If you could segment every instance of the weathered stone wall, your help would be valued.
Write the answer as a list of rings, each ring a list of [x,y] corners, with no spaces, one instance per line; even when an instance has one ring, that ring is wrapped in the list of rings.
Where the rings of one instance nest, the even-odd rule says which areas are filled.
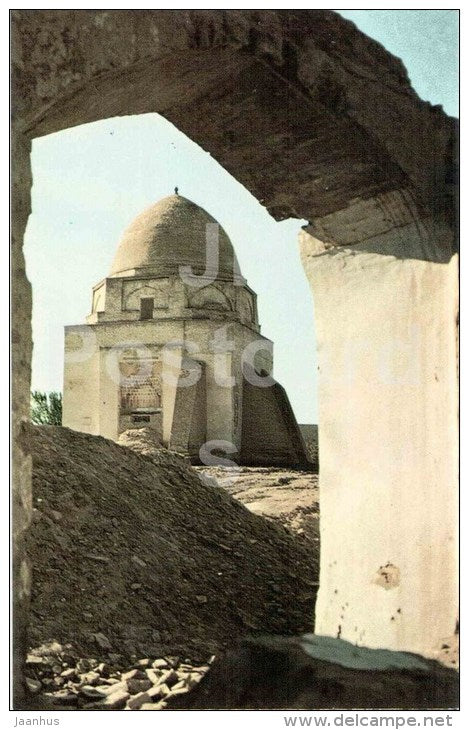
[[[84,11],[13,11],[15,115],[28,135],[35,136],[106,117],[149,112],[161,112],[211,154],[245,185],[277,219],[292,216],[310,220],[346,208],[351,201],[368,200],[383,192],[408,187],[418,194],[419,202],[439,215],[448,215],[447,197],[451,192],[451,157],[455,125],[440,109],[420,100],[410,86],[403,64],[357,30],[354,25],[328,10],[235,11]]]
[[[13,600],[13,689],[15,706],[21,706],[24,702],[22,678],[22,666],[27,646],[27,618],[30,595],[30,568],[26,557],[25,540],[32,513],[31,474],[31,459],[28,440],[22,433],[22,423],[29,419],[31,359],[32,353],[31,318],[31,288],[26,276],[22,246],[24,233],[30,210],[30,189],[31,183],[30,160],[30,144],[28,140],[14,131],[12,152],[15,163],[15,172],[13,178],[12,201],[12,355],[13,368],[12,389],[13,484],[12,499],[12,544],[13,552],[12,579],[14,587]]]
[[[62,425],[75,430],[97,435],[100,431],[100,413],[98,408],[93,408],[92,403],[98,402],[100,397],[99,392],[100,379],[99,374],[99,353],[91,327],[84,325],[70,326],[65,327],[62,420]]]
[[[346,307],[351,288],[346,284],[336,311],[326,301],[321,280],[323,273],[336,293],[345,281],[333,263],[339,246],[346,244],[377,256],[354,277],[353,293],[361,296],[346,318],[352,332],[357,328],[350,318],[367,319],[373,301],[373,324],[366,328],[372,334],[396,316],[405,321],[405,311],[397,312],[391,294],[393,280],[395,299],[405,299],[410,323],[421,314],[426,325],[423,291],[433,296],[432,282],[438,286],[425,353],[432,342],[437,344],[438,364],[449,367],[444,386],[424,378],[419,397],[404,406],[412,425],[434,408],[441,411],[443,398],[447,413],[434,420],[435,438],[420,424],[418,460],[409,462],[409,472],[401,488],[424,494],[431,463],[444,461],[454,435],[455,397],[447,398],[453,383],[454,355],[442,352],[451,346],[454,329],[446,329],[454,311],[452,292],[454,276],[450,261],[453,242],[441,227],[452,223],[454,121],[417,97],[400,62],[333,12],[324,10],[136,11],[17,10],[12,13],[13,63],[13,207],[15,482],[16,665],[20,663],[24,646],[28,577],[22,545],[30,511],[29,458],[20,438],[21,421],[28,416],[31,343],[30,322],[30,288],[25,275],[21,244],[30,206],[29,146],[32,137],[106,117],[151,112],[163,114],[211,154],[278,219],[295,216],[311,221],[311,233],[322,242],[321,264],[309,272],[313,289],[318,288],[318,333],[332,334]],[[355,444],[358,469],[370,469],[364,462],[374,435],[356,439],[351,422],[338,417],[336,403],[320,386],[321,428],[338,423],[341,442]],[[379,390],[380,432],[386,457],[397,452],[387,444],[399,444],[401,421],[395,418],[396,404]],[[357,513],[346,530],[363,530],[352,571],[360,574],[374,545]],[[336,487],[344,494],[344,464],[340,458],[321,487],[322,500]],[[452,465],[437,471],[449,479],[441,485],[432,480],[432,499],[440,504],[454,488]],[[340,581],[348,580],[343,524],[337,544],[329,549],[340,567]],[[432,545],[424,528],[426,513],[413,512],[412,529],[424,540],[413,549],[425,553]],[[355,402],[354,419],[365,423],[374,393],[363,389]],[[409,622],[401,637],[404,644],[410,632],[423,634],[426,625],[418,611],[401,620]],[[383,531],[402,529],[384,522],[373,499],[367,511],[367,525],[380,524]],[[336,528],[327,507],[322,526],[325,543]],[[432,580],[436,585],[448,568],[432,559]],[[410,259],[441,263],[414,272]],[[395,507],[400,525],[409,505],[407,497]],[[388,280],[386,254],[403,260],[400,268],[395,262]],[[418,597],[423,617],[427,616],[425,588],[420,586]],[[363,621],[374,620],[372,606],[363,601]],[[329,567],[323,562],[322,582],[330,585]],[[327,367],[328,344],[322,344],[322,367]],[[382,483],[383,494],[396,487],[386,478]],[[16,707],[22,704],[21,684],[17,682]],[[407,236],[404,225],[413,226],[419,235]],[[332,430],[325,443],[326,451],[335,439]],[[401,575],[406,576],[406,558],[402,554]],[[452,520],[452,512],[445,512],[443,520]],[[390,646],[400,641],[394,634]]]
[[[303,467],[308,467],[309,463],[306,456],[306,449],[298,426],[285,391],[279,383],[275,382],[266,388],[252,383],[245,380],[243,384],[242,405],[242,433],[240,455],[240,464],[264,466],[281,465]]]
[[[206,397],[206,384],[205,367],[203,363],[196,362],[192,363],[187,357],[183,366],[186,373],[182,376],[183,384],[181,388],[177,386],[170,443],[169,445],[172,450],[189,455],[193,461],[198,462],[200,446],[206,441],[206,424],[207,420]],[[184,385],[184,381],[192,370],[194,382],[191,386]],[[189,366],[193,364],[193,369]]]

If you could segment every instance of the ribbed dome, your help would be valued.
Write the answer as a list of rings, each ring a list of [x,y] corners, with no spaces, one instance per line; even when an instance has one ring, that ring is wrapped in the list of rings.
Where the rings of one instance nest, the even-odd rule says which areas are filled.
[[[206,232],[213,236],[213,228],[206,224],[217,224],[216,220],[203,209],[194,203],[180,195],[171,195],[161,200],[141,213],[125,231],[118,248],[111,270],[111,276],[120,276],[136,274],[152,274],[160,276],[179,272],[179,267],[186,265],[192,266],[193,273],[200,275],[206,271]],[[232,279],[234,252],[231,242],[224,230],[219,225],[218,230],[219,251],[218,278]],[[208,267],[214,273],[214,264]]]

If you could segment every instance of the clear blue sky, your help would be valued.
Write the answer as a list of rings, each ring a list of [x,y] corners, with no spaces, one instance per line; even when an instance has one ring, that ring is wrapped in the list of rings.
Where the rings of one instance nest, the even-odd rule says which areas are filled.
[[[91,287],[107,275],[122,231],[143,208],[170,193],[177,184],[182,194],[206,208],[223,225],[233,241],[243,273],[258,296],[259,313],[263,334],[274,340],[275,376],[287,389],[299,422],[317,422],[316,369],[312,298],[298,256],[297,233],[303,221],[293,220],[276,223],[254,197],[207,154],[164,119],[155,114],[110,119],[71,129],[33,141],[33,211],[28,224],[25,246],[28,275],[33,285],[33,331],[34,343],[32,388],[46,391],[62,389],[63,350],[63,326],[83,322],[91,307]],[[415,89],[422,98],[443,106],[448,113],[457,116],[457,36],[458,12],[449,10],[366,10],[340,12],[404,61]]]

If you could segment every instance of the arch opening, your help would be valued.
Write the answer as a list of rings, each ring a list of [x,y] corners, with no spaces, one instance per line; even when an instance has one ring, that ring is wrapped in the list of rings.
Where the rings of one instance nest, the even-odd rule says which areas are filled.
[[[382,322],[395,322],[399,347],[407,345],[405,324],[417,319],[437,323],[421,330],[420,350],[426,370],[419,397],[410,399],[400,383],[387,383],[388,398],[382,388],[370,395],[364,371],[362,396],[350,403],[345,392],[338,416],[329,379],[323,379],[321,396],[328,429],[323,441],[329,457],[324,491],[339,501],[329,500],[327,544],[322,567],[321,631],[335,636],[341,605],[329,605],[326,598],[337,593],[336,581],[354,594],[346,620],[340,622],[342,638],[349,638],[355,622],[360,627],[359,642],[427,653],[446,627],[454,626],[454,572],[443,575],[450,601],[441,598],[445,591],[418,594],[417,580],[429,539],[421,531],[421,551],[408,550],[405,536],[416,532],[401,515],[418,515],[419,526],[433,524],[438,565],[449,565],[454,557],[445,539],[455,524],[454,506],[444,489],[455,482],[454,314],[453,203],[454,120],[417,99],[400,62],[330,11],[288,11],[259,14],[255,11],[183,11],[151,11],[140,16],[132,11],[70,13],[18,11],[13,18],[22,56],[15,67],[16,98],[22,99],[14,123],[13,148],[16,164],[13,201],[14,320],[16,485],[15,572],[18,588],[15,636],[18,677],[24,649],[28,585],[23,539],[30,519],[30,458],[20,428],[29,411],[30,357],[30,295],[21,248],[29,209],[30,139],[99,119],[146,113],[161,113],[208,151],[278,219],[296,217],[309,223],[308,229],[324,246],[312,255],[308,240],[304,254],[310,279],[316,274],[320,287],[318,339],[327,344],[364,325],[369,342],[383,331]],[[367,579],[391,561],[405,578],[391,597],[400,603],[398,620],[390,624],[381,594]],[[355,425],[369,419],[388,424],[378,451],[367,450],[368,436]],[[367,491],[377,484],[366,515],[370,530],[356,543],[354,531],[363,521],[357,506],[366,503]],[[401,459],[402,423],[419,439],[412,458]],[[383,543],[382,515],[395,516],[396,539]],[[386,317],[380,315],[380,276],[386,284]],[[335,545],[334,536],[347,522],[349,539]],[[434,429],[419,428],[429,413],[435,414]],[[439,294],[429,313],[425,292]],[[425,498],[425,490],[431,483],[434,509]],[[29,53],[30,38],[38,38],[37,53]],[[49,64],[51,47],[62,62]],[[360,556],[360,572],[351,561],[357,550]],[[401,550],[399,561],[387,553],[390,549]],[[348,483],[337,469],[338,461],[348,475]],[[364,295],[370,280],[373,284],[369,300]],[[347,292],[356,297],[348,310]],[[334,316],[342,322],[338,332],[334,328]],[[396,285],[401,293],[399,301],[393,295]],[[350,505],[346,494],[358,496]],[[376,317],[369,317],[370,301]],[[411,465],[401,475],[400,465]],[[334,49],[326,40],[335,37]],[[401,611],[404,600],[410,611]]]

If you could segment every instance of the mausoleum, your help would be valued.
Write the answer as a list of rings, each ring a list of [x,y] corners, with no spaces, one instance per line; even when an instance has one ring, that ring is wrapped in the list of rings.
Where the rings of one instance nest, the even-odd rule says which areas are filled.
[[[92,310],[85,324],[65,327],[63,426],[116,440],[128,428],[151,427],[165,447],[187,454],[194,463],[223,457],[240,464],[308,466],[305,445],[285,390],[273,378],[273,342],[261,335],[255,294],[241,275],[231,240],[220,225],[202,208],[177,193],[161,200],[140,214],[123,234],[108,277],[93,287]]]

